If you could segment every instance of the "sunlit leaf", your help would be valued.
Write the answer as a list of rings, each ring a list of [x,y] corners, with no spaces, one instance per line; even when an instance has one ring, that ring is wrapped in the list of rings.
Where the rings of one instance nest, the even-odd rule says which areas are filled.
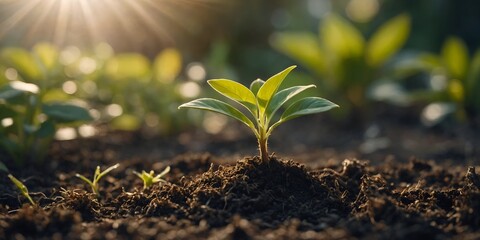
[[[256,95],[261,87],[266,82],[260,79],[257,79],[253,81],[250,85],[250,89],[255,96],[256,96]]]
[[[449,37],[444,44],[441,53],[443,61],[447,68],[451,76],[451,77],[461,79],[465,76],[468,65],[469,58],[468,55],[468,50],[464,42],[460,39],[456,37]]]
[[[278,89],[286,77],[296,66],[291,66],[278,73],[268,79],[260,88],[257,94],[257,98],[260,110],[261,113],[265,111],[265,110],[268,106],[270,101],[273,96],[278,90]]]
[[[48,43],[40,43],[35,45],[33,49],[33,53],[37,56],[43,65],[44,66],[45,66],[47,70],[51,70],[55,67],[58,62],[59,53],[58,49],[54,46]]]
[[[307,97],[296,102],[289,106],[282,115],[280,121],[284,122],[294,118],[299,117],[305,115],[318,113],[327,111],[331,109],[339,106],[335,104],[328,100],[322,98],[316,97]]]
[[[125,79],[133,79],[141,81],[147,81],[148,77],[150,74],[150,63],[148,59],[144,56],[140,54],[132,53],[127,53],[123,54],[119,54],[112,58],[107,61],[105,68],[105,70],[108,76],[113,78],[122,80]]]
[[[24,80],[30,82],[37,82],[41,79],[42,75],[40,70],[36,62],[32,56],[29,52],[23,49],[19,48],[6,48],[1,52],[1,56],[4,63],[8,66],[16,69],[20,77]]]
[[[208,81],[208,84],[215,90],[221,94],[243,105],[255,116],[257,112],[256,101],[255,95],[248,88],[241,84],[237,82],[231,80],[225,79],[213,79]]]
[[[359,31],[350,23],[346,20],[335,14],[330,14],[323,20],[320,26],[320,37],[323,43],[328,51],[332,51],[332,53],[338,57],[343,57],[360,56],[364,50],[365,41],[363,37]]]
[[[410,30],[410,19],[408,15],[402,14],[388,21],[384,24],[376,31],[367,44],[366,49],[366,59],[368,63],[372,66],[376,67],[384,63],[397,52],[405,43],[408,37]]]
[[[113,129],[127,131],[131,131],[138,130],[141,126],[141,120],[137,116],[129,114],[123,114],[113,119],[110,123],[110,125]]]
[[[228,104],[215,99],[207,98],[200,98],[202,99],[197,99],[187,103],[180,105],[179,108],[191,108],[211,111],[223,114],[238,120],[242,122],[254,130],[255,126],[252,121],[241,112]]]
[[[43,93],[42,100],[42,101],[46,103],[53,102],[58,102],[65,101],[71,98],[72,97],[63,91],[63,90],[56,88],[52,89],[51,89],[44,94]]]
[[[273,97],[267,109],[266,108],[266,113],[267,119],[271,119],[277,110],[293,97],[309,88],[313,88],[316,86],[314,85],[308,85],[306,86],[296,86],[285,89],[280,91],[276,94]]]
[[[162,51],[156,58],[153,65],[155,77],[158,81],[168,83],[173,81],[180,74],[182,67],[182,57],[179,51],[173,48],[169,48]]]
[[[51,104],[46,104],[42,106],[42,112],[48,116],[51,119],[55,120],[55,121],[64,123],[78,121],[88,121],[93,120],[88,111],[88,110],[82,107],[70,104],[60,103],[49,103]]]
[[[282,53],[286,55],[302,65],[310,69],[319,73],[323,73],[325,68],[325,64],[324,54],[322,50],[317,36],[309,32],[286,32],[282,33],[277,33],[272,36],[271,41],[272,46],[277,50]]]

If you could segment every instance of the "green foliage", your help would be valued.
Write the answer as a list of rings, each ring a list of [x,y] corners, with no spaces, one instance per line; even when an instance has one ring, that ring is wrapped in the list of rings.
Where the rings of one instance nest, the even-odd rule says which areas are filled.
[[[22,194],[22,195],[26,197],[33,206],[35,206],[37,205],[33,200],[29,194],[28,188],[19,180],[12,175],[10,174],[8,174],[9,179],[10,179],[19,190]]]
[[[79,85],[94,85],[93,90],[89,91],[80,90],[82,95],[100,114],[100,121],[108,123],[111,128],[119,130],[133,131],[141,129],[148,129],[148,132],[156,132],[168,135],[179,131],[192,123],[192,119],[183,114],[173,114],[176,105],[190,98],[181,91],[184,84],[199,85],[196,81],[181,81],[180,77],[184,64],[181,53],[175,48],[167,48],[160,52],[152,61],[145,56],[137,53],[126,53],[114,54],[104,59],[96,59],[98,68],[93,72],[80,78]],[[109,109],[112,105],[121,111],[113,115]]]
[[[35,46],[31,52],[16,48],[6,48],[1,51],[2,67],[10,72],[10,79],[0,84],[0,147],[13,158],[16,165],[21,166],[31,161],[37,162],[43,160],[57,129],[62,125],[71,124],[81,121],[88,121],[92,120],[87,109],[66,102],[73,97],[52,97],[60,91],[64,77],[58,62],[58,50],[49,44],[42,43]]]
[[[119,167],[120,164],[116,164],[112,166],[103,171],[100,170],[100,166],[97,166],[93,178],[93,180],[91,180],[82,175],[77,173],[75,176],[81,179],[91,186],[92,192],[99,196],[99,188],[98,183],[101,178],[111,171]]]
[[[147,172],[143,170],[142,173],[134,172],[138,177],[142,179],[144,185],[143,188],[146,189],[150,187],[152,185],[159,182],[167,182],[161,178],[170,171],[170,167],[168,165],[162,172],[156,175],[155,175],[153,170],[151,170],[148,174]]]
[[[238,120],[248,126],[253,132],[258,139],[260,154],[262,161],[268,162],[269,158],[267,150],[267,142],[269,137],[274,129],[281,124],[291,119],[305,115],[323,112],[339,106],[325,99],[317,97],[309,97],[301,99],[288,106],[278,119],[274,120],[276,112],[290,100],[295,96],[307,89],[315,87],[314,85],[302,86],[296,86],[278,91],[286,77],[296,66],[292,66],[271,77],[266,81],[256,80],[252,82],[250,89],[234,81],[226,79],[214,79],[208,81],[209,85],[215,90],[226,97],[240,104],[249,114],[242,113],[242,108],[239,109],[227,103],[211,98],[201,98],[181,105],[179,108],[191,108],[211,111],[223,114]],[[271,124],[272,120],[275,123]]]
[[[381,71],[387,63],[401,48],[407,40],[410,30],[410,19],[406,14],[400,15],[388,21],[378,28],[369,39],[365,39],[359,30],[349,22],[338,15],[330,14],[322,20],[319,29],[319,36],[309,32],[285,32],[273,34],[272,45],[275,49],[291,58],[311,71],[316,78],[325,79],[321,88],[327,96],[333,98],[340,103],[345,111],[357,110],[353,114],[364,114],[368,102],[367,91],[377,79],[381,78]]]
[[[480,116],[480,98],[477,97],[480,90],[480,50],[476,51],[473,56],[469,55],[467,46],[460,38],[452,36],[446,39],[442,47],[440,54],[422,53],[412,61],[411,65],[422,67],[416,70],[425,71],[431,74],[430,82],[431,88],[423,90],[420,90],[409,93],[410,98],[417,102],[421,101],[433,104],[450,104],[454,107],[449,108],[445,108],[445,111],[439,111],[436,118],[427,123],[431,125],[441,121],[441,119],[453,112],[459,121],[463,121],[467,120],[471,122],[478,121]]]

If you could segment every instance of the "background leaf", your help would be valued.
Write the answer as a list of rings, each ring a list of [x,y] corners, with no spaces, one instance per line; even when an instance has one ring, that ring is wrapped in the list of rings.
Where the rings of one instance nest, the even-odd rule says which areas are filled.
[[[366,47],[366,60],[370,66],[377,67],[383,64],[398,51],[405,43],[408,37],[410,30],[410,19],[408,15],[402,14],[390,20],[381,26],[374,34],[371,38]]]
[[[177,78],[181,71],[182,67],[182,57],[179,51],[173,48],[168,48],[159,53],[155,59],[153,66],[153,69],[156,80],[162,82],[166,83],[170,83]]]
[[[449,37],[444,44],[441,53],[442,59],[451,77],[459,79],[463,79],[466,74],[466,72],[469,63],[468,51],[467,47],[464,42],[460,39],[456,37]]]
[[[365,44],[364,39],[360,32],[350,23],[346,20],[335,14],[330,14],[323,20],[320,26],[320,30],[321,38],[322,42],[327,50],[332,52],[335,56],[339,56],[343,58],[351,56],[359,56],[363,53],[363,49]]]
[[[33,53],[37,56],[40,61],[47,70],[51,70],[58,65],[59,53],[58,49],[54,46],[48,43],[39,43],[35,45],[33,49]]]
[[[271,45],[278,51],[286,55],[302,65],[321,75],[323,74],[326,66],[324,54],[322,50],[317,36],[309,32],[285,32],[283,33],[277,33],[272,36],[271,41]]]
[[[88,110],[82,107],[70,104],[56,103],[49,103],[51,104],[46,104],[42,106],[42,112],[48,116],[49,118],[53,119],[58,122],[65,123],[77,121],[88,121],[93,120],[88,111]]]

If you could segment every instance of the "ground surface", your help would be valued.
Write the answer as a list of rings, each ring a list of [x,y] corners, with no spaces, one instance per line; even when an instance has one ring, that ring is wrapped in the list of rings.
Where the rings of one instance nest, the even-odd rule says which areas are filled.
[[[313,123],[322,119],[307,118],[298,124],[308,124],[312,128],[281,127],[271,140],[271,149],[277,151],[269,163],[262,163],[255,156],[255,140],[234,126],[216,137],[193,131],[165,139],[146,139],[136,134],[111,133],[96,138],[55,143],[48,159],[40,166],[29,166],[21,171],[13,169],[13,173],[24,181],[40,207],[30,207],[9,182],[4,173],[0,177],[0,239],[228,239],[480,239],[480,180],[473,167],[478,165],[478,138],[473,130],[459,127],[454,130],[432,129],[402,125],[376,123],[354,130],[346,128],[329,129]],[[121,166],[102,179],[100,197],[91,194],[89,188],[74,175],[78,173],[91,177],[97,164],[103,169],[118,162]],[[173,170],[164,178],[169,182],[143,190],[141,181],[131,171],[152,170],[160,173],[168,165]]]

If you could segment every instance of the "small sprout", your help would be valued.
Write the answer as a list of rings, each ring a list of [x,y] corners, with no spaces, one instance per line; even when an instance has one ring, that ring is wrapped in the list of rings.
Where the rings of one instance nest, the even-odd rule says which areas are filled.
[[[97,166],[96,170],[93,177],[93,181],[89,180],[89,179],[82,175],[77,173],[75,176],[81,179],[90,185],[92,189],[92,192],[99,196],[98,185],[99,180],[108,173],[113,170],[120,166],[119,165],[118,163],[114,165],[101,172],[100,167],[101,166]]]
[[[148,188],[155,183],[162,182],[166,182],[162,177],[167,174],[170,170],[170,166],[167,166],[161,173],[155,176],[154,175],[154,171],[152,170],[148,173],[143,170],[141,174],[135,171],[134,172],[137,176],[143,180],[144,185],[143,189],[147,189]]]
[[[30,196],[28,190],[28,188],[19,180],[12,175],[10,174],[8,174],[8,176],[10,179],[20,191],[29,201],[33,206],[36,206],[36,204]]]
[[[269,137],[274,129],[281,124],[289,120],[305,115],[327,111],[338,106],[338,105],[320,97],[306,97],[288,105],[286,109],[278,119],[276,116],[277,111],[291,100],[295,96],[307,89],[316,87],[315,85],[295,86],[281,90],[279,88],[285,78],[296,66],[292,66],[264,81],[258,79],[252,82],[250,89],[240,83],[226,79],[217,79],[209,80],[208,83],[213,89],[241,105],[242,109],[239,109],[222,101],[210,98],[205,98],[197,99],[179,106],[179,108],[191,108],[211,111],[223,114],[236,119],[247,125],[254,133],[258,141],[261,160],[266,163],[270,160],[267,149],[267,142]],[[242,112],[243,108],[247,113]]]

